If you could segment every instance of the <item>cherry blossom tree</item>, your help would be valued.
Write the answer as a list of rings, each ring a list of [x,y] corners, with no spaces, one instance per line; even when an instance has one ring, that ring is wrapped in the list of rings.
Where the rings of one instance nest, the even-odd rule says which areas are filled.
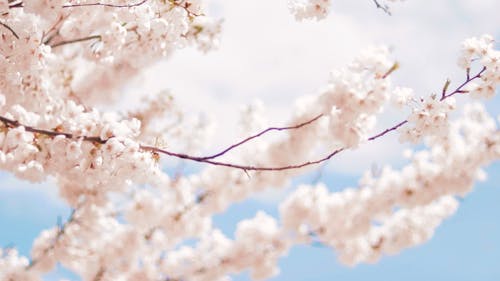
[[[60,197],[74,210],[64,223],[43,231],[33,243],[30,257],[21,256],[14,248],[0,249],[0,280],[40,280],[59,264],[86,280],[228,280],[230,275],[249,269],[255,280],[270,278],[280,272],[277,263],[293,245],[319,242],[337,252],[341,263],[348,265],[378,261],[383,255],[391,255],[429,240],[437,227],[459,207],[458,198],[465,196],[484,175],[483,168],[500,158],[500,134],[495,121],[478,102],[467,104],[460,116],[455,118],[456,100],[468,96],[482,100],[493,97],[500,80],[500,54],[491,35],[465,39],[457,65],[464,71],[463,81],[444,81],[438,94],[418,95],[411,89],[392,85],[391,76],[400,66],[385,46],[368,48],[345,67],[332,72],[330,79],[317,94],[298,99],[286,125],[258,129],[263,122],[258,106],[248,107],[241,117],[248,136],[219,152],[202,154],[209,128],[203,122],[192,124],[179,117],[182,111],[172,100],[170,93],[161,92],[129,112],[104,110],[102,105],[114,103],[123,93],[122,85],[157,60],[168,57],[188,46],[207,52],[217,47],[223,21],[207,15],[200,0],[120,0],[97,2],[89,0],[0,0],[0,167],[23,180],[41,182],[51,178],[57,183]],[[323,183],[299,186],[279,205],[280,217],[276,219],[262,212],[238,223],[233,240],[212,225],[212,217],[257,192],[273,187],[283,187],[295,176],[309,172],[339,154],[365,145],[388,134],[399,134],[401,142],[425,145],[424,149],[409,154],[410,163],[401,169],[383,168],[380,173],[366,172],[359,181],[359,187],[331,193]],[[290,12],[299,20],[320,20],[326,17],[331,6],[330,0],[289,1]],[[386,107],[408,112],[408,117],[381,131],[374,131],[377,119]],[[202,170],[192,174],[175,173],[164,167],[174,159],[202,163]],[[375,7],[390,15],[388,4],[373,0]],[[268,141],[261,136],[278,133],[281,138]],[[187,239],[197,239],[195,246],[184,245]]]

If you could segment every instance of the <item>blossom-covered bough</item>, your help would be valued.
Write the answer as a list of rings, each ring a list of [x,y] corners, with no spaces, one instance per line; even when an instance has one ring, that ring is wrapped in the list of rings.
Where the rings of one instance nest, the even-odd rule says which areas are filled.
[[[121,85],[152,63],[188,45],[207,51],[218,44],[221,21],[207,16],[198,0],[86,1],[47,0],[25,1],[0,0],[0,167],[22,179],[37,182],[55,178],[61,196],[74,210],[65,223],[42,232],[34,242],[30,257],[22,257],[12,248],[0,249],[0,280],[40,280],[59,263],[85,280],[227,280],[231,274],[250,269],[253,279],[266,279],[278,273],[277,262],[293,245],[318,241],[336,250],[342,263],[350,265],[376,261],[381,257],[427,241],[442,221],[454,213],[459,204],[456,197],[466,195],[483,175],[482,168],[500,157],[500,135],[496,123],[479,103],[466,105],[462,117],[450,121],[450,113],[455,110],[455,99],[460,95],[482,98],[492,97],[500,80],[500,52],[494,49],[494,39],[487,35],[464,40],[459,65],[466,72],[461,83],[446,81],[440,94],[418,97],[410,89],[393,86],[389,77],[398,67],[385,46],[368,49],[344,68],[334,71],[327,85],[316,95],[299,99],[287,126],[268,128],[206,157],[196,150],[207,126],[185,122],[182,113],[168,93],[161,92],[142,107],[127,113],[108,112],[97,108],[116,99],[122,91]],[[386,166],[378,176],[368,171],[360,181],[360,187],[331,193],[324,184],[300,186],[280,204],[279,220],[260,212],[252,219],[239,222],[233,241],[212,225],[211,218],[231,205],[271,186],[282,187],[294,176],[304,173],[340,153],[365,145],[390,133],[399,133],[401,141],[426,144],[427,149],[412,154],[410,163],[398,171]],[[409,108],[411,112],[406,120],[394,120],[394,126],[378,132],[374,131],[377,117],[389,103],[398,108]],[[165,171],[161,163],[176,158],[207,164],[200,172],[188,175],[172,175]],[[323,18],[331,1],[311,1],[296,3],[294,14],[301,18]],[[284,138],[266,142],[260,136],[275,132]],[[258,122],[258,111],[248,110],[247,122]],[[199,242],[194,247],[182,242],[194,238]],[[258,141],[260,146],[249,148],[244,145]]]

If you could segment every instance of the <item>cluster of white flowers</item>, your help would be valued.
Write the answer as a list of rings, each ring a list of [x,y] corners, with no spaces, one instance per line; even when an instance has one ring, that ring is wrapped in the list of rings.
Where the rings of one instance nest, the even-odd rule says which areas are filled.
[[[477,61],[481,66],[485,67],[485,71],[481,75],[479,82],[474,81],[468,85],[467,89],[472,97],[491,98],[495,93],[496,88],[500,82],[500,51],[494,49],[494,39],[489,35],[484,35],[479,38],[475,37],[465,40],[462,45],[462,54],[459,60],[459,65],[469,72],[475,61]]]
[[[432,96],[418,101],[415,100],[415,105],[408,119],[409,123],[413,126],[408,126],[402,129],[400,140],[403,141],[409,141],[413,143],[419,143],[424,136],[440,138],[441,137],[445,137],[448,132],[447,127],[449,123],[448,116],[449,112],[455,109],[455,99],[452,97],[442,101],[437,96],[433,95]],[[398,99],[402,99],[401,95]]]
[[[38,274],[26,271],[25,268],[29,265],[29,261],[26,257],[20,256],[16,249],[0,249],[0,276],[1,280],[8,280],[31,281],[37,281],[41,280]]]
[[[390,84],[389,80],[385,79],[387,74],[395,64],[389,57],[389,51],[384,46],[367,50],[350,65],[346,68],[332,73],[330,83],[319,99],[318,106],[323,109],[325,114],[329,114],[329,130],[327,134],[334,140],[340,143],[341,147],[356,147],[359,143],[368,139],[368,134],[374,127],[376,120],[376,114],[380,112],[383,106],[390,96],[389,88]]]
[[[484,35],[480,38],[473,37],[464,41],[462,45],[462,52],[459,62],[459,66],[465,69],[467,74],[466,81],[452,92],[449,93],[450,81],[446,82],[441,96],[433,95],[427,98],[416,99],[411,91],[402,89],[395,92],[396,96],[395,100],[396,104],[401,105],[405,104],[412,107],[412,112],[408,119],[407,119],[411,126],[401,129],[401,140],[417,143],[424,137],[430,137],[434,140],[441,138],[446,138],[448,133],[447,127],[449,123],[448,118],[449,112],[455,109],[455,99],[453,96],[457,94],[469,93],[471,97],[482,98],[491,98],[495,93],[496,88],[500,82],[500,51],[494,49],[494,39],[489,35]],[[471,74],[472,67],[479,68],[476,74]]]
[[[477,105],[467,107],[465,117],[450,124],[448,113],[454,108],[452,94],[416,100],[409,89],[391,89],[390,74],[397,66],[384,47],[370,48],[345,68],[333,72],[327,86],[316,95],[299,99],[288,125],[296,129],[282,130],[282,137],[238,154],[231,151],[225,159],[247,165],[242,168],[210,166],[195,174],[173,176],[162,169],[159,153],[163,140],[171,147],[182,143],[186,151],[199,146],[210,129],[205,123],[196,121],[190,126],[168,93],[161,92],[144,106],[125,115],[97,110],[94,105],[107,102],[120,93],[121,85],[144,67],[188,44],[195,44],[203,52],[217,45],[221,22],[205,15],[200,0],[139,1],[135,4],[122,0],[105,2],[48,0],[22,1],[0,1],[0,168],[29,181],[43,181],[50,177],[55,179],[61,197],[75,210],[65,224],[44,231],[35,239],[29,259],[18,255],[15,249],[0,249],[0,280],[38,281],[59,264],[87,280],[227,280],[229,275],[250,269],[254,279],[266,279],[278,273],[277,261],[292,245],[316,239],[336,249],[345,264],[374,261],[384,254],[391,254],[429,239],[440,222],[454,212],[458,204],[454,197],[465,195],[481,175],[481,167],[500,158],[500,135],[493,120]],[[407,138],[415,142],[423,137],[434,137],[428,150],[415,153],[410,164],[399,171],[387,167],[378,178],[368,174],[360,182],[361,187],[330,194],[324,185],[301,187],[280,205],[281,222],[263,213],[239,223],[233,241],[212,225],[212,217],[234,203],[269,187],[282,188],[292,177],[309,169],[294,169],[321,150],[336,151],[354,148],[371,139],[376,119],[393,92],[398,105],[417,105],[409,119]],[[479,59],[485,68],[478,76],[468,77],[467,85],[480,79],[482,87],[497,87],[499,78],[498,51],[494,50],[490,36],[466,41],[463,67],[470,68],[470,61]],[[309,1],[296,4],[298,18],[323,18],[331,1]],[[245,122],[262,121],[258,105],[245,111]],[[198,240],[196,247],[184,245],[189,238]],[[266,167],[273,172],[244,167]],[[185,159],[186,154],[165,153]],[[190,158],[202,162],[204,158]]]
[[[206,52],[219,45],[219,34],[221,31],[221,25],[222,21],[212,18],[204,16],[199,16],[194,18],[189,30],[187,33],[187,38],[193,41],[197,44],[199,50]]]
[[[108,101],[117,94],[120,85],[137,73],[142,68],[154,62],[159,58],[170,55],[175,50],[188,44],[194,44],[203,50],[207,50],[217,45],[221,21],[202,16],[203,12],[200,1],[189,1],[145,1],[140,5],[129,8],[120,8],[104,6],[84,6],[95,4],[95,1],[27,1],[19,7],[9,9],[2,17],[2,22],[11,28],[13,32],[3,29],[0,60],[2,64],[1,72],[13,77],[7,80],[12,85],[1,85],[5,92],[19,92],[20,80],[27,84],[26,77],[12,76],[19,71],[32,73],[30,88],[43,84],[36,80],[51,77],[52,85],[42,85],[51,88],[52,94],[82,100],[89,104]],[[130,1],[112,1],[111,5],[130,5]],[[33,71],[44,69],[45,74],[41,78]],[[46,73],[48,67],[51,73]],[[53,76],[58,76],[57,81]]]
[[[277,265],[278,258],[285,255],[290,245],[283,234],[275,219],[259,211],[254,219],[241,221],[237,227],[234,242],[227,238],[219,231],[215,231],[202,238],[195,248],[185,246],[177,251],[169,253],[162,266],[169,277],[176,280],[225,280],[225,275],[232,273],[238,273],[249,268],[251,269],[251,275],[254,280],[261,280],[269,278],[275,275],[279,272]]]
[[[376,262],[382,254],[395,254],[407,247],[419,244],[430,239],[434,230],[443,219],[453,214],[459,204],[452,196],[465,196],[473,187],[474,181],[482,178],[482,167],[500,158],[500,134],[494,120],[489,117],[482,106],[476,104],[467,107],[463,118],[451,124],[448,130],[448,138],[439,143],[433,143],[429,149],[414,154],[411,163],[397,172],[389,167],[384,168],[380,176],[375,177],[368,171],[360,182],[359,189],[349,188],[339,192],[329,193],[326,187],[320,184],[318,187],[302,186],[281,204],[280,209],[284,228],[291,231],[297,241],[309,241],[312,235],[318,237],[321,242],[331,246],[337,251],[342,262],[351,265],[363,262]]]
[[[288,4],[290,12],[294,15],[297,20],[309,19],[313,19],[320,20],[325,18],[328,14],[330,10],[331,6],[331,0],[288,0]]]

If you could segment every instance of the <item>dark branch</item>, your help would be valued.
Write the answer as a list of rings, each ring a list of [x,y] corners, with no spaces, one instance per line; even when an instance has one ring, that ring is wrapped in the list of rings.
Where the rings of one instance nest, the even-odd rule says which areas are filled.
[[[175,0],[170,0],[170,3],[171,5],[179,7],[185,10],[189,17],[194,18],[192,17],[197,17],[203,15],[202,13],[201,15],[199,14],[193,13],[189,8],[191,5],[192,4],[184,0],[182,0],[179,2],[178,2]]]
[[[95,39],[101,39],[101,35],[91,35],[93,36],[89,36],[81,38],[64,41],[58,42],[50,46],[53,48],[54,48],[65,45],[75,43],[87,41]]]
[[[99,137],[95,136],[79,136],[64,132],[59,132],[55,130],[48,130],[40,129],[29,126],[24,125],[17,121],[6,118],[7,117],[0,116],[0,122],[4,123],[7,127],[12,128],[23,126],[26,131],[39,134],[45,135],[51,137],[55,137],[61,135],[65,136],[66,138],[73,139],[80,139],[91,142],[96,143],[104,144],[108,140],[104,140]]]
[[[4,23],[0,21],[0,25],[4,27],[10,31],[16,39],[19,39],[19,36],[18,35],[11,27]]]
[[[278,171],[298,169],[309,166],[321,163],[326,161],[330,159],[337,154],[346,149],[343,148],[338,149],[323,157],[317,160],[302,163],[293,165],[271,167],[259,166],[243,165],[230,163],[226,162],[222,162],[210,160],[204,160],[203,157],[195,157],[185,154],[172,152],[167,150],[152,146],[142,145],[141,146],[142,149],[174,157],[193,161],[198,162],[210,164],[216,166],[221,166],[231,168],[239,169],[245,171]]]
[[[392,15],[390,11],[389,6],[386,4],[379,4],[381,3],[377,0],[373,0],[374,4],[375,2],[376,7],[384,11],[386,14],[391,15]]]
[[[21,1],[9,1],[9,8],[19,8],[23,7],[23,2]]]
[[[476,79],[481,77],[482,73],[486,72],[486,67],[482,67],[484,68],[476,74],[476,75],[472,77],[470,76],[470,72],[468,69],[467,73],[467,77],[465,82],[464,82],[460,85],[452,92],[450,94],[446,94],[446,92],[449,86],[451,80],[447,80],[443,88],[442,95],[440,101],[442,101],[458,93],[466,93],[463,89],[467,84]],[[389,128],[378,134],[369,138],[368,141],[371,141],[383,136],[384,135],[392,131],[396,130],[404,125],[410,121],[406,120],[405,120]]]
[[[388,133],[396,130],[400,127],[404,125],[410,121],[407,120],[405,120],[401,122],[392,127],[385,130],[380,133],[369,138],[368,141],[371,141],[383,136]]]
[[[458,93],[464,93],[468,92],[463,90],[463,89],[467,84],[476,79],[480,78],[482,74],[486,71],[486,67],[483,67],[476,75],[471,77],[470,74],[470,69],[467,70],[467,72],[466,81],[464,82],[460,85],[452,92],[448,94],[446,94],[447,86],[443,89],[442,95],[440,101],[442,101]]]
[[[97,3],[89,3],[75,4],[71,4],[63,5],[63,8],[74,8],[81,7],[98,6],[102,6],[116,8],[129,8],[138,6],[142,5],[148,1],[149,0],[143,0],[139,2],[132,4],[114,4],[95,2]]]
[[[319,159],[292,165],[272,167],[236,164],[227,162],[215,161],[213,159],[220,156],[241,145],[270,131],[277,130],[276,131],[297,129],[310,124],[318,119],[322,116],[321,114],[306,122],[297,125],[286,127],[272,127],[265,130],[256,135],[249,137],[238,143],[233,145],[218,153],[207,157],[201,157],[180,153],[174,152],[154,146],[146,145],[139,145],[142,150],[158,154],[162,154],[182,159],[219,166],[231,168],[240,169],[245,172],[252,171],[278,171],[298,169],[313,165],[319,164],[329,160],[334,156],[349,148],[340,148]],[[50,130],[38,129],[30,126],[26,126],[15,120],[0,116],[0,122],[2,122],[9,128],[13,128],[23,126],[26,131],[46,135],[52,137],[62,135],[71,139],[79,139],[90,142],[102,144],[106,143],[108,139],[102,139],[96,136],[80,136],[54,130]],[[468,74],[466,81],[457,87],[452,93],[443,95],[440,102],[458,93],[464,93],[463,87],[473,80],[478,78],[487,70],[485,66],[479,73],[472,77]],[[372,141],[381,137],[388,133],[396,130],[409,122],[408,120],[404,120],[394,126],[383,131],[369,138],[368,141]]]
[[[294,126],[282,127],[271,127],[264,130],[241,141],[228,147],[220,152],[217,153],[212,155],[203,157],[199,157],[200,160],[207,160],[216,158],[221,156],[225,154],[231,150],[237,147],[242,145],[247,142],[251,140],[259,137],[271,131],[279,131],[297,129],[305,126],[310,124],[314,122],[323,116],[323,114],[318,115],[312,119]]]

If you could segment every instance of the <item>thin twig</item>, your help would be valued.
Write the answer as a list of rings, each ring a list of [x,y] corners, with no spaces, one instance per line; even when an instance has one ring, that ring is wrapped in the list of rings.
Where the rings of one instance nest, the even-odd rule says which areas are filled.
[[[16,39],[19,39],[19,37],[17,33],[8,25],[0,21],[0,25],[1,25],[10,31]]]
[[[170,1],[170,3],[171,5],[179,7],[185,10],[189,17],[194,18],[192,17],[197,17],[202,15],[204,14],[197,14],[193,12],[189,9],[190,3],[185,1],[186,0],[179,1],[181,2],[177,2],[174,0],[172,1]]]
[[[101,39],[101,35],[91,35],[93,36],[89,36],[81,38],[64,41],[58,42],[53,45],[50,46],[53,48],[54,48],[65,45],[74,43],[87,41],[95,39]]]
[[[144,145],[139,146],[145,150],[154,152],[170,156],[193,161],[198,162],[210,164],[216,166],[221,166],[231,168],[239,169],[245,171],[278,171],[298,169],[309,166],[321,163],[328,160],[345,149],[344,148],[338,149],[323,157],[317,160],[305,162],[299,164],[283,166],[269,167],[263,166],[243,165],[225,162],[216,161],[210,160],[204,160],[199,157],[195,157],[185,154],[172,152],[167,150],[152,146]]]
[[[90,3],[72,4],[68,4],[61,6],[64,8],[72,8],[85,7],[98,6],[102,6],[116,8],[130,8],[142,5],[148,1],[149,0],[143,0],[139,2],[132,4],[114,4],[97,2],[95,3]],[[9,8],[20,8],[24,7],[24,5],[22,1],[20,1],[16,3],[9,3]]]
[[[476,79],[480,78],[482,74],[486,71],[486,67],[483,67],[476,75],[471,77],[470,74],[470,70],[467,70],[467,72],[466,81],[464,82],[460,85],[452,92],[450,94],[446,94],[446,91],[444,90],[441,97],[440,101],[442,101],[458,93],[463,93],[467,92],[463,90],[463,89],[467,84]]]
[[[279,131],[297,129],[301,128],[314,122],[323,116],[323,114],[318,115],[312,119],[294,126],[282,127],[271,127],[266,129],[239,142],[234,144],[219,152],[209,156],[201,157],[198,159],[203,160],[207,160],[216,158],[221,156],[232,150],[237,147],[242,145],[247,142],[248,142],[253,139],[257,138],[271,131]]]
[[[368,141],[371,141],[381,137],[390,132],[396,130],[400,127],[404,125],[410,121],[407,120],[405,120],[397,124],[392,127],[385,130],[380,133],[369,138]]]
[[[143,0],[139,2],[132,4],[114,4],[95,2],[97,3],[89,3],[75,4],[71,4],[63,5],[63,8],[74,8],[81,7],[98,6],[102,6],[116,8],[129,8],[138,6],[142,5],[148,1],[149,0]]]
[[[486,67],[482,67],[484,68],[474,76],[472,78],[470,75],[468,70],[467,75],[467,79],[452,92],[450,94],[446,94],[446,91],[449,85],[449,79],[445,84],[440,101],[442,101],[458,93],[464,93],[463,88],[464,87],[469,83],[474,80],[481,77],[482,73],[486,72]],[[404,120],[390,128],[389,128],[378,134],[369,138],[368,141],[371,141],[383,136],[384,135],[392,131],[396,130],[404,125],[409,122],[408,120]]]
[[[42,37],[42,38],[41,42],[46,45],[48,45],[53,38],[58,34],[59,30],[57,29],[58,25],[62,23],[68,16],[69,18],[70,12],[67,16],[61,15],[57,21],[46,31]],[[54,32],[54,34],[51,34],[51,32]]]
[[[375,2],[376,7],[383,10],[386,14],[391,15],[392,15],[390,11],[389,6],[387,4],[381,5],[383,4],[380,4],[378,0],[373,0],[374,4]]]

